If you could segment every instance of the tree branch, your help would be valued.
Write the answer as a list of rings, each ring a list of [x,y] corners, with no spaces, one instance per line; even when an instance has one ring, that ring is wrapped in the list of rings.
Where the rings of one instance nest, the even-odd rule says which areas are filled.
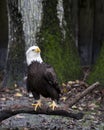
[[[69,102],[68,106],[71,107],[76,103],[82,98],[92,91],[94,89],[100,85],[100,84],[101,83],[97,82],[93,84],[86,89],[81,93],[76,95],[76,96],[73,100]]]
[[[55,115],[67,117],[73,118],[79,120],[77,119],[82,119],[84,114],[82,113],[75,113],[77,114],[73,113],[69,113],[68,111],[62,110],[54,110],[54,111],[42,108],[42,109],[35,111],[31,108],[32,109],[28,108],[24,109],[23,105],[22,108],[18,110],[19,109],[15,110],[4,110],[0,111],[0,122],[8,118],[17,114],[23,113],[32,114],[42,114],[51,115]]]

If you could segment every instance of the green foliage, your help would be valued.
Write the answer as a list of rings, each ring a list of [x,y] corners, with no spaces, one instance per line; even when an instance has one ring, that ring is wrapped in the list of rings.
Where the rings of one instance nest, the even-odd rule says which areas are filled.
[[[93,82],[99,81],[103,86],[104,84],[104,43],[103,43],[100,54],[95,65],[94,65],[92,70],[88,78],[87,82],[90,84],[95,83]]]

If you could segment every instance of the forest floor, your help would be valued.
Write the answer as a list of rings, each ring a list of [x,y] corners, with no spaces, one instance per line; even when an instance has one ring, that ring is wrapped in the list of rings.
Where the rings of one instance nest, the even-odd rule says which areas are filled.
[[[41,114],[37,115],[33,114],[23,114],[25,113],[18,114],[2,121],[0,124],[0,130],[4,129],[17,130],[70,130],[104,130],[104,101],[103,94],[99,88],[98,88],[89,93],[85,96],[78,102],[70,108],[68,108],[70,112],[71,112],[75,113],[80,112],[84,113],[84,117],[80,120],[77,120],[72,118],[60,116],[50,115]],[[21,87],[21,88],[16,87],[15,90],[6,89],[0,90],[0,111],[10,108],[12,107],[10,106],[16,106],[21,105],[30,106],[34,101],[35,100],[31,97],[30,99],[26,91],[26,89]],[[77,94],[85,90],[89,86],[84,83],[81,84],[80,81],[75,81],[77,82],[69,82],[65,84],[65,82],[62,86],[62,92],[64,93],[63,96],[68,97],[70,103],[71,98],[75,98],[76,94]],[[49,99],[43,99],[46,104],[48,100]],[[61,99],[60,104],[64,104],[64,101],[62,100]]]

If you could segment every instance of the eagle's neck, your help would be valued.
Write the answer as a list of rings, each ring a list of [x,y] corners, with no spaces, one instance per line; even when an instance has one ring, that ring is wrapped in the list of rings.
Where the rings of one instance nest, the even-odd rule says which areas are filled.
[[[37,57],[33,58],[35,57],[31,57],[27,58],[27,65],[29,66],[32,62],[36,61],[40,63],[44,62],[43,61],[41,57],[39,56]]]

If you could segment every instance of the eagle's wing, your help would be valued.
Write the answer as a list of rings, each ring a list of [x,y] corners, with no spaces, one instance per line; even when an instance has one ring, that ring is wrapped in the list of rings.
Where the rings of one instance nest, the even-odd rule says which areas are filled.
[[[60,86],[59,88],[57,77],[53,67],[51,65],[44,63],[46,70],[44,74],[44,77],[47,82],[53,87],[57,90],[58,93],[60,93]]]

